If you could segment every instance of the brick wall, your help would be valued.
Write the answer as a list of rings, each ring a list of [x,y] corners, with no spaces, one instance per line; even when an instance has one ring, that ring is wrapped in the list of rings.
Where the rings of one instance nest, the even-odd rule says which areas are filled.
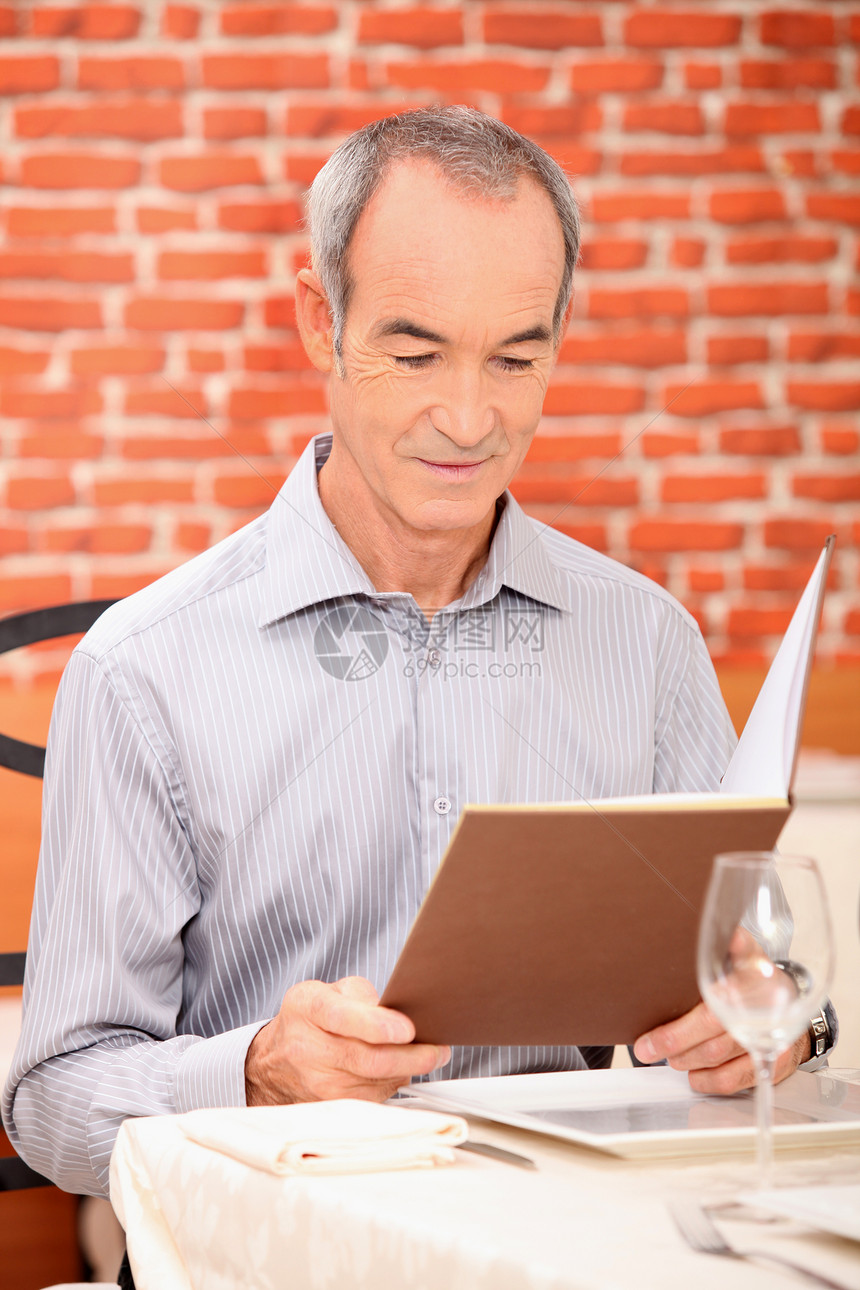
[[[568,167],[584,206],[586,235],[574,313],[537,441],[514,489],[530,512],[664,581],[699,617],[715,657],[753,663],[770,655],[824,535],[835,529],[839,545],[822,638],[823,658],[860,660],[860,289],[856,275],[860,255],[860,4],[841,0],[654,0],[330,2],[47,4],[0,4],[0,417],[0,613],[76,598],[124,595],[231,531],[264,507],[309,436],[325,426],[324,388],[306,365],[294,327],[290,279],[306,254],[301,218],[303,188],[344,133],[388,111],[438,100],[474,103],[538,139]],[[57,659],[44,651],[5,664],[19,678],[51,671]]]

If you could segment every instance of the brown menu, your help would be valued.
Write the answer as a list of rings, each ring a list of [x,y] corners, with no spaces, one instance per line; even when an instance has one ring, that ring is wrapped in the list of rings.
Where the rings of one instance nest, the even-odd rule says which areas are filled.
[[[699,917],[714,855],[727,851],[772,849],[791,810],[790,797],[816,635],[833,542],[830,538],[818,560],[724,778],[724,793],[654,796],[562,804],[466,806],[384,992],[381,1003],[406,1013],[415,1022],[418,1040],[460,1045],[627,1045],[650,1028],[680,1016],[697,1003],[696,950]]]

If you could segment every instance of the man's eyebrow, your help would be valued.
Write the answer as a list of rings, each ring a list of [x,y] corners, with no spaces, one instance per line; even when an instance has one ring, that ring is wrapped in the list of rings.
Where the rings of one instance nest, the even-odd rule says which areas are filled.
[[[442,346],[448,343],[445,337],[406,318],[398,317],[382,321],[375,330],[375,337],[380,338],[399,335],[408,336]],[[497,347],[501,349],[510,346],[534,341],[551,344],[553,337],[551,330],[543,324],[537,324],[504,339]]]
[[[378,338],[400,335],[408,336],[435,344],[442,345],[447,344],[446,338],[402,316],[390,319],[384,320],[374,329],[374,334]]]

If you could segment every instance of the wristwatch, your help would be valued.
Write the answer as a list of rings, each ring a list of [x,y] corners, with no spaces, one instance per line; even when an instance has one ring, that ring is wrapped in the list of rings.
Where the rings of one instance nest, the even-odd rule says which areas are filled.
[[[810,1041],[810,1055],[808,1061],[827,1056],[834,1047],[838,1036],[838,1025],[832,1003],[827,999],[822,1009],[818,1010],[810,1019],[807,1033]],[[801,994],[808,986],[809,978],[806,969],[799,964],[789,960],[778,960],[775,965],[792,978]]]

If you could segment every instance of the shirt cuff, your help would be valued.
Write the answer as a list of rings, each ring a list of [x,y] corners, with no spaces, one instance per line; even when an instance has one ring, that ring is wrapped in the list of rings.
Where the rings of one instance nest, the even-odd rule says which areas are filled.
[[[266,1023],[268,1019],[193,1043],[183,1053],[176,1067],[174,1095],[177,1113],[203,1108],[246,1106],[245,1062],[249,1046],[257,1033]]]

